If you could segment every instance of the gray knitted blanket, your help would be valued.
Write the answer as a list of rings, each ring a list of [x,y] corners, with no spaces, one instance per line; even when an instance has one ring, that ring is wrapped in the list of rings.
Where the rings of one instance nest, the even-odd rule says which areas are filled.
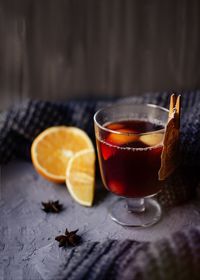
[[[153,243],[141,243],[128,240],[121,241],[113,240],[109,240],[103,243],[84,242],[77,248],[64,250],[59,248],[56,243],[44,248],[34,261],[40,276],[44,279],[141,279],[200,279],[200,227],[196,227],[183,232],[179,232],[167,239],[158,241]],[[33,139],[39,132],[48,127],[54,125],[72,125],[77,126],[85,130],[94,141],[93,120],[93,115],[97,109],[108,104],[108,101],[72,101],[64,103],[53,103],[41,101],[27,101],[19,107],[10,110],[0,115],[0,164],[4,164],[12,158],[17,157],[30,159],[30,146]],[[200,153],[200,91],[194,92],[184,92],[182,96],[181,141],[182,163],[178,170],[166,182],[162,193],[160,194],[159,199],[162,204],[170,206],[182,203],[195,195],[197,186],[199,181]],[[117,100],[117,102],[150,103],[168,107],[169,99],[169,93],[155,93],[123,100]],[[57,258],[55,262],[55,255]]]
[[[79,247],[71,250],[67,249],[62,250],[55,244],[47,248],[41,250],[40,254],[35,258],[34,263],[37,270],[43,279],[72,280],[77,280],[81,279],[88,280],[96,279],[101,280],[105,279],[112,280],[158,280],[162,279],[167,280],[190,280],[200,279],[200,227],[196,227],[186,232],[179,232],[166,239],[151,243],[140,243],[128,240],[121,241],[111,240],[101,243],[91,242],[83,244]]]

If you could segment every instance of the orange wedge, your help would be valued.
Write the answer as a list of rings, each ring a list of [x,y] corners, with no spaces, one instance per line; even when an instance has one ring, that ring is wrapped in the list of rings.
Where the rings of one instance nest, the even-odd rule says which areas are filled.
[[[56,127],[52,127],[47,129],[37,136],[37,138],[33,141],[31,149],[31,155],[33,164],[38,173],[44,177],[49,180],[57,183],[61,183],[65,182],[66,170],[69,160],[78,152],[82,150],[89,149],[94,149],[91,141],[87,134],[82,130],[75,127],[58,126]]]
[[[149,146],[150,147],[158,145],[162,143],[163,142],[164,134],[165,133],[153,133],[149,134],[145,134],[141,136],[140,137],[140,141]]]
[[[93,201],[94,197],[94,193],[95,171],[95,153],[93,149],[89,150],[80,151],[70,159],[68,165],[66,172],[66,184],[69,191],[69,192],[74,200],[80,204],[86,206],[92,206]]]
[[[136,141],[138,141],[139,137],[137,135],[131,134],[127,135],[129,134],[121,134],[110,133],[106,140],[107,142],[108,140],[108,143],[116,145],[122,145],[130,143]],[[127,131],[119,130],[119,132],[125,132],[127,133]]]

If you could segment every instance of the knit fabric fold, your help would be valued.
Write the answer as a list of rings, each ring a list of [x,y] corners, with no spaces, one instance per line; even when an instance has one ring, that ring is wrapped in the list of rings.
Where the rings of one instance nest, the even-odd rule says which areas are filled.
[[[171,237],[154,242],[145,242],[141,243],[129,240],[120,241],[114,240],[108,240],[102,243],[96,242],[87,242],[74,249],[61,249],[54,243],[39,250],[33,259],[33,265],[42,279],[47,280],[53,279],[62,280],[101,280],[105,279],[114,280],[170,280],[175,279],[186,280],[190,279],[195,280],[199,279],[200,267],[200,226],[186,231],[175,233]]]

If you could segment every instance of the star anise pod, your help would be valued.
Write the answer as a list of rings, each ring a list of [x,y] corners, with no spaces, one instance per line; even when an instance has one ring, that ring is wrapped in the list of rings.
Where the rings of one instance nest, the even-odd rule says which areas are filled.
[[[42,202],[43,209],[42,210],[48,213],[50,212],[54,213],[58,213],[63,210],[63,205],[59,203],[59,200],[54,201],[50,200],[47,202]]]
[[[55,240],[59,242],[59,247],[62,247],[67,245],[70,246],[76,246],[80,241],[80,236],[77,235],[78,229],[73,231],[69,232],[67,228],[66,227],[65,235],[60,235],[56,237],[55,236]]]

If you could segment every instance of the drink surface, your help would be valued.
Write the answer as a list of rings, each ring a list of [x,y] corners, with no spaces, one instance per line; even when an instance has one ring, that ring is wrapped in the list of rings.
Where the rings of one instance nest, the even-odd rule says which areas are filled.
[[[163,126],[159,124],[144,120],[127,120],[106,124],[104,127],[110,130],[103,130],[97,139],[97,143],[100,166],[101,174],[105,187],[109,189],[112,192],[118,195],[128,197],[145,197],[157,193],[160,189],[160,184],[158,180],[158,173],[161,162],[162,142],[164,133]]]

